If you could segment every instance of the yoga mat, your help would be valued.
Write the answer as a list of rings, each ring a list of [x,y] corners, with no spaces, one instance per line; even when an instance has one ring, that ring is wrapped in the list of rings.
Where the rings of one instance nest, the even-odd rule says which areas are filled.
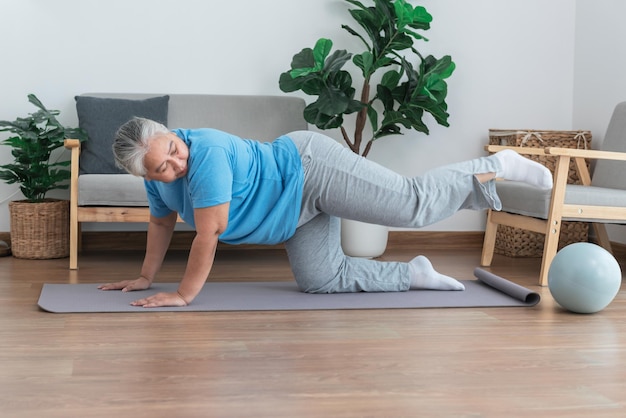
[[[487,307],[534,306],[541,300],[539,294],[486,271],[477,268],[474,273],[478,280],[464,280],[465,291],[455,291],[417,290],[405,292],[369,293],[309,294],[300,292],[295,282],[207,282],[200,293],[189,306],[182,307],[145,308],[131,306],[130,302],[158,292],[172,292],[177,289],[178,283],[154,283],[149,290],[131,292],[105,291],[97,289],[98,284],[44,284],[38,302],[40,308],[46,311],[56,313],[119,312],[207,311],[248,311],[293,310],[366,309],[419,308]]]

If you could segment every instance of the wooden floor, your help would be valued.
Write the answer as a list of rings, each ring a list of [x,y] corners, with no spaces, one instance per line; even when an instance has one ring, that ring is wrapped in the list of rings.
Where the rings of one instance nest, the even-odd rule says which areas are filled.
[[[592,315],[571,314],[556,305],[546,288],[534,287],[539,268],[539,259],[515,259],[497,256],[491,271],[539,291],[543,300],[534,308],[446,309],[207,313],[91,314],[52,314],[39,311],[36,303],[43,283],[98,283],[133,277],[139,271],[141,252],[88,252],[80,257],[80,271],[67,271],[68,260],[21,260],[10,257],[0,258],[0,417],[12,417],[443,417],[626,417],[626,287],[606,310]],[[225,251],[219,254],[211,280],[292,280],[284,253],[279,250]],[[453,251],[424,251],[442,273],[469,280],[479,261],[479,250]],[[183,270],[185,253],[177,252],[169,256],[159,281],[175,281]],[[386,260],[409,260],[418,252],[398,250],[385,254]]]

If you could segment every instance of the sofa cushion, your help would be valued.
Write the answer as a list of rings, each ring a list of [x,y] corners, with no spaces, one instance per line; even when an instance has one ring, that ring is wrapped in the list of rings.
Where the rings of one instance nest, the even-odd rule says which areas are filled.
[[[167,125],[169,96],[168,95],[138,100],[132,100],[116,98],[106,98],[86,96],[75,96],[77,112],[79,120],[79,126],[87,132],[89,139],[81,145],[80,164],[80,174],[113,174],[126,173],[115,165],[112,149],[112,142],[114,134],[120,126],[135,116],[148,118]]]
[[[169,93],[168,120],[167,125],[169,129],[215,128],[245,138],[263,141],[269,141],[289,132],[308,129],[308,124],[304,119],[303,114],[306,104],[303,98],[296,97],[261,95],[223,95],[201,94],[179,94]],[[81,96],[134,100],[142,100],[165,95],[167,93],[110,93],[88,92]]]
[[[78,206],[148,206],[148,201],[143,179],[129,174],[86,174],[79,176],[78,182],[79,195]]]

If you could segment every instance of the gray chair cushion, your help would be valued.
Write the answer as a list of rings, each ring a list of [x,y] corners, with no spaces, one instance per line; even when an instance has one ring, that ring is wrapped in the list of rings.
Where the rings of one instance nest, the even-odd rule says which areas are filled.
[[[154,97],[142,100],[131,100],[116,98],[101,98],[82,95],[75,97],[79,124],[88,134],[88,140],[81,145],[80,164],[80,174],[107,174],[124,173],[124,171],[116,167],[111,147],[114,134],[121,125],[136,116],[152,119],[167,125],[169,96]]]
[[[549,204],[551,196],[551,190],[541,190],[529,185],[525,183],[509,181],[498,181],[496,184],[496,190],[502,202],[502,211],[544,219],[547,219],[549,211]],[[608,206],[626,206],[626,190],[598,187],[589,187],[578,185],[567,185],[566,190],[565,203],[570,204]],[[615,223],[623,223],[623,220],[616,220]],[[605,222],[611,223],[611,221],[602,220]]]
[[[545,219],[547,218],[549,210],[549,204],[551,196],[551,190],[543,190],[529,185],[525,183],[512,181],[496,181],[496,191],[502,203],[502,211],[508,212]]]

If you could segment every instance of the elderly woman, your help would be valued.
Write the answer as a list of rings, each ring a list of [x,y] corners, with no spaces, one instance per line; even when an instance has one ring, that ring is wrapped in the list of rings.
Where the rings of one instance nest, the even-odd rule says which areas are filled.
[[[310,131],[292,132],[268,143],[245,139],[213,129],[177,129],[173,131],[151,120],[134,118],[122,126],[116,134],[113,148],[117,164],[132,174],[144,178],[151,212],[145,258],[138,278],[99,286],[104,290],[132,291],[149,288],[161,266],[171,238],[178,215],[196,230],[185,271],[176,293],[160,293],[135,301],[133,305],[146,307],[183,306],[191,303],[201,290],[211,270],[218,242],[268,244],[285,243],[290,264],[299,288],[305,292],[384,292],[417,289],[464,290],[462,283],[435,271],[427,258],[419,256],[408,262],[387,262],[344,256],[340,243],[340,217],[395,227],[417,228],[439,221],[462,209],[500,209],[501,205],[495,190],[494,179],[498,177],[525,182],[544,188],[552,188],[552,176],[546,168],[511,151],[504,151],[493,155],[432,170],[419,177],[405,177],[358,156],[326,136]]]

